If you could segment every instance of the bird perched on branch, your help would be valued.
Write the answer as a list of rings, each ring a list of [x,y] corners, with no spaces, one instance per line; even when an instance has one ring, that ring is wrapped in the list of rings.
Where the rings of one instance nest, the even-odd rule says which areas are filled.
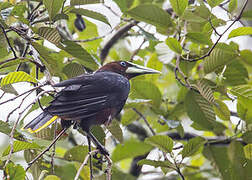
[[[37,132],[46,127],[59,118],[61,119],[61,125],[65,130],[73,124],[76,124],[84,130],[89,138],[91,138],[101,152],[101,153],[109,155],[105,149],[92,134],[89,130],[92,125],[99,125],[103,124],[108,125],[111,121],[122,109],[127,99],[130,89],[130,85],[129,80],[134,77],[139,75],[160,73],[161,72],[129,62],[123,61],[118,61],[116,62],[112,62],[105,65],[92,74],[84,74],[68,80],[66,80],[54,85],[54,87],[65,87],[58,93],[57,93],[54,99],[44,111],[24,127],[24,129],[28,129],[31,133]]]

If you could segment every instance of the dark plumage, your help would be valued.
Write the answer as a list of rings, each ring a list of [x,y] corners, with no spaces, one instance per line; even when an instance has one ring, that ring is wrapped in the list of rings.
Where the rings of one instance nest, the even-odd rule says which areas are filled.
[[[86,74],[67,80],[61,82],[53,86],[56,87],[65,87],[60,92],[56,94],[55,98],[46,109],[46,110],[24,127],[32,132],[36,132],[41,129],[42,129],[50,124],[59,117],[61,121],[62,126],[67,128],[72,124],[76,122],[83,130],[90,134],[89,130],[92,125],[98,125],[103,124],[108,125],[111,121],[122,109],[127,99],[130,89],[129,79],[130,79],[138,75],[152,73],[159,73],[158,71],[128,62],[122,61],[109,63],[102,67],[93,74]],[[93,140],[96,141],[92,135],[90,135]]]

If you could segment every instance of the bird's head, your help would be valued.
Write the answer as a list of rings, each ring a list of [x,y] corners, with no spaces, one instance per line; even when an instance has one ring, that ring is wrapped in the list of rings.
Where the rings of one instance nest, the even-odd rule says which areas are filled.
[[[107,64],[103,66],[95,72],[98,72],[109,71],[114,72],[120,74],[130,79],[136,76],[144,74],[155,74],[160,73],[162,72],[153,69],[138,65],[131,62],[123,61],[115,61],[117,62],[112,62]]]

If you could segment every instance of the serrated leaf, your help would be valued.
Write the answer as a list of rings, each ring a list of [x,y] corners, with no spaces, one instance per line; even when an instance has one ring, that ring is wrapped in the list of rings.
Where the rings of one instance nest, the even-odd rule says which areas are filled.
[[[225,0],[207,0],[207,2],[212,8],[216,6],[217,6]]]
[[[230,111],[225,103],[219,100],[215,100],[215,103],[213,107],[217,116],[221,119],[227,121],[231,120],[230,119]]]
[[[4,134],[9,135],[11,133],[12,129],[8,123],[1,120],[0,121],[0,132]],[[20,140],[24,139],[23,135],[16,130],[14,132],[14,138],[18,140]]]
[[[138,98],[139,99],[143,99],[152,100],[152,102],[151,102],[155,107],[159,107],[161,103],[162,99],[162,96],[160,91],[158,87],[153,83],[147,81],[139,80],[135,80],[133,81],[132,82],[131,91],[131,95],[132,99]]]
[[[237,7],[237,3],[238,5],[237,0],[230,0],[229,4],[228,9],[230,13],[234,11]]]
[[[3,87],[9,84],[11,84],[21,82],[28,82],[37,83],[37,80],[33,78],[28,74],[27,73],[22,71],[17,71],[19,72],[12,72],[10,73],[1,80],[1,87]]]
[[[180,44],[177,39],[173,38],[167,38],[166,41],[166,43],[171,50],[179,54],[183,53],[182,52],[182,48]]]
[[[190,32],[186,34],[186,37],[193,42],[197,44],[211,45],[212,43],[210,38],[206,33],[196,32]]]
[[[186,144],[181,152],[183,158],[191,156],[195,154],[200,148],[201,147],[203,146],[206,141],[201,137],[196,137],[191,139],[190,139],[187,144]]]
[[[184,12],[188,4],[188,0],[170,0],[171,5],[175,13],[179,16],[183,15]]]
[[[62,7],[64,0],[43,0],[43,4],[44,4],[48,12],[50,19],[52,20],[60,10]]]
[[[150,145],[143,142],[141,142],[134,140],[131,140],[124,142],[124,144],[118,144],[115,148],[112,154],[111,160],[112,159],[114,163],[122,160],[128,158],[132,158],[138,156],[143,155],[149,152],[153,147]]]
[[[173,147],[173,141],[169,136],[163,135],[156,135],[154,136],[153,136],[146,138],[144,142],[152,145],[159,148],[159,149],[163,151],[171,153],[170,152],[172,151]]]
[[[215,115],[215,113],[211,104],[202,96],[198,93],[195,92],[191,90],[187,93],[185,100],[185,105],[187,113],[191,120],[196,123],[203,128],[207,130],[213,130],[213,124],[216,120]]]
[[[14,163],[8,163],[5,170],[6,175],[7,173],[8,179],[15,180],[25,180],[26,173],[24,169],[21,165],[17,164],[19,165],[15,165]]]
[[[92,18],[99,21],[103,22],[108,25],[110,26],[110,25],[107,18],[102,14],[91,10],[80,8],[75,8],[73,9],[69,12],[79,14],[87,17]]]
[[[57,60],[52,57],[49,53],[47,49],[41,45],[35,42],[31,42],[32,46],[36,49],[42,58],[40,58],[42,62],[46,67],[52,75],[59,75],[60,73],[61,68],[58,66],[57,61]]]
[[[137,162],[139,163],[136,164],[141,165],[147,165],[154,166],[155,168],[159,167],[174,168],[175,166],[169,161],[160,161],[145,159],[143,159]]]
[[[243,148],[245,156],[247,159],[252,160],[252,144],[249,144],[244,147]]]
[[[213,94],[213,92],[211,88],[204,79],[201,79],[197,81],[197,88],[202,96],[210,103],[213,104],[215,101]]]
[[[88,153],[88,146],[87,146],[78,145],[74,147],[67,151],[64,155],[64,159],[71,161],[77,161],[82,163],[84,159]]]
[[[70,3],[71,6],[78,5],[92,4],[99,3],[103,3],[103,0],[71,0]]]
[[[107,128],[114,137],[121,143],[123,143],[123,135],[122,130],[118,121],[114,119],[111,123]]]
[[[252,100],[252,86],[250,85],[239,85],[241,86],[236,86],[231,89],[230,92],[234,95],[238,97],[246,98],[247,99]]]
[[[63,69],[63,73],[65,73],[66,74],[68,78],[72,78],[80,75],[85,73],[84,68],[82,67],[83,66],[77,63],[70,63],[66,65]]]
[[[23,150],[32,149],[40,149],[41,147],[37,144],[33,142],[33,143],[26,142],[22,141],[14,141],[13,146],[13,153],[18,152]],[[11,148],[10,145],[4,150],[4,151],[2,155],[3,156],[5,156],[9,154]]]
[[[228,39],[239,36],[248,35],[252,35],[252,27],[240,27],[231,31],[228,37]]]
[[[173,25],[173,23],[171,18],[169,14],[162,9],[157,6],[153,4],[141,4],[134,8],[127,11],[127,14],[136,20],[145,22],[151,24],[160,28],[165,32],[167,33],[168,29],[172,27]]]
[[[56,28],[44,27],[40,27],[38,30],[38,34],[50,42],[56,45],[60,42],[61,38],[60,34],[59,33]]]
[[[68,40],[63,42],[65,46],[64,48],[61,48],[65,51],[70,54],[74,57],[78,58],[77,61],[82,64],[86,67],[92,70],[96,70],[98,67],[97,63],[96,63],[91,55],[83,48],[78,44],[74,42]]]
[[[215,48],[217,49],[214,49],[210,55],[211,56],[206,57],[204,61],[203,62],[203,68],[205,73],[207,74],[214,71],[218,70],[218,69],[223,67],[223,66],[228,64],[237,57],[237,53],[236,55],[233,51],[227,52],[229,51],[223,51],[223,49],[219,48]]]

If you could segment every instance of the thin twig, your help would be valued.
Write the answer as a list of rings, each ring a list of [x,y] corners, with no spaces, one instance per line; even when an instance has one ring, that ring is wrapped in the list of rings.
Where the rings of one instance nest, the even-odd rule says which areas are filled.
[[[54,166],[54,159],[56,147],[56,143],[54,143],[52,151],[51,159],[52,173],[54,174],[55,169]],[[54,124],[55,124],[54,129],[54,140],[56,138],[57,134],[57,121],[55,121]]]
[[[0,105],[1,105],[14,100],[30,92],[40,88],[48,84],[46,83],[44,84],[42,84],[29,90],[25,92],[20,94],[21,95],[16,96],[5,101],[0,103]]]
[[[225,29],[223,33],[219,34],[219,36],[215,43],[213,45],[208,52],[204,55],[198,58],[193,59],[189,59],[182,56],[181,55],[182,59],[183,60],[184,60],[192,62],[200,60],[205,58],[211,55],[212,52],[216,46],[219,42],[220,40],[227,31],[238,21],[239,21],[243,13],[248,2],[248,0],[246,0],[239,14],[231,24]]]
[[[150,130],[152,134],[152,135],[156,135],[155,131],[154,131],[148,122],[144,115],[135,108],[132,108],[132,110],[136,112],[144,121],[146,125],[147,125]]]
[[[48,151],[49,151],[49,150],[57,141],[66,131],[68,128],[65,128],[61,130],[61,131],[57,136],[45,150],[44,150],[36,157],[31,161],[28,163],[28,168],[27,166],[26,171],[31,167],[33,163],[37,161],[38,159]]]
[[[77,172],[75,176],[74,180],[78,180],[78,177],[80,176],[81,170],[84,169],[82,168],[88,164],[89,157],[90,158],[92,157],[90,156],[94,153],[96,153],[100,150],[97,149],[95,150],[94,150],[90,152],[89,151],[85,158],[83,162]]]
[[[105,155],[105,157],[107,160],[108,164],[106,169],[105,172],[107,174],[106,178],[107,176],[106,180],[111,180],[112,178],[112,162],[111,158],[107,155]]]
[[[8,38],[5,30],[3,26],[2,25],[1,23],[0,26],[4,35],[9,47],[11,50],[14,56],[14,58],[17,58],[15,50],[13,48],[10,43],[9,38]]]
[[[18,109],[21,107],[24,102],[24,100],[34,91],[30,91],[23,99],[22,97],[21,103],[9,113],[6,119],[6,122],[9,122],[9,119],[12,114]]]

